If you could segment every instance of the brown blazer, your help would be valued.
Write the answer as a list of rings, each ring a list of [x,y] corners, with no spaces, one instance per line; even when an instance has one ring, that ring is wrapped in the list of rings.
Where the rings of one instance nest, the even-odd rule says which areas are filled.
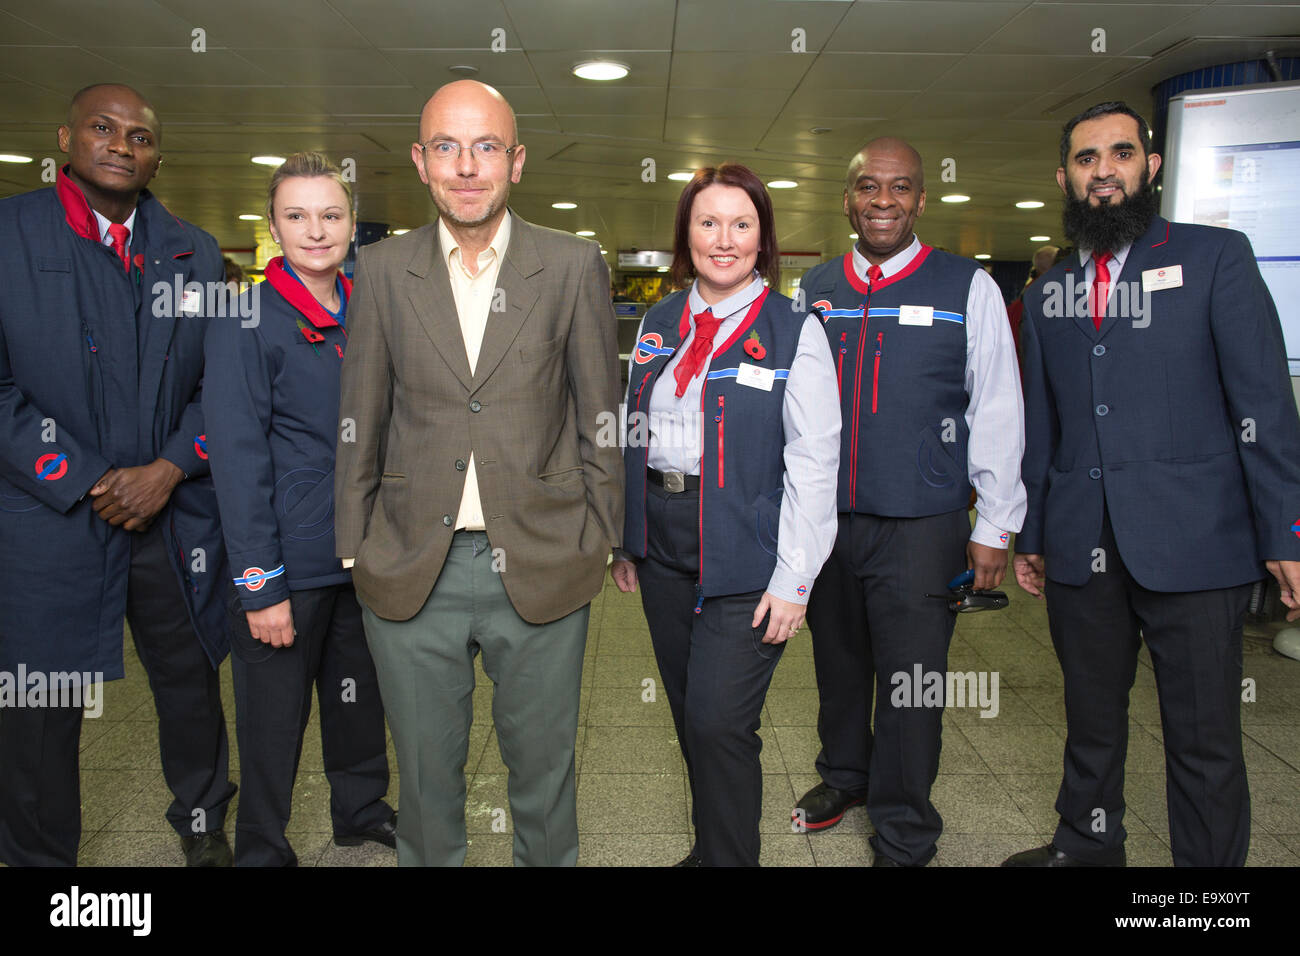
[[[474,375],[469,365],[436,223],[361,249],[348,314],[349,341],[342,372],[335,488],[337,556],[354,557],[353,580],[363,602],[382,619],[408,620],[422,608],[438,578],[451,543],[472,447],[487,535],[499,554],[503,584],[518,614],[534,624],[555,620],[590,602],[600,589],[611,546],[620,542],[625,492],[618,439],[619,367],[608,274],[597,243],[525,222],[512,212],[512,230]]]

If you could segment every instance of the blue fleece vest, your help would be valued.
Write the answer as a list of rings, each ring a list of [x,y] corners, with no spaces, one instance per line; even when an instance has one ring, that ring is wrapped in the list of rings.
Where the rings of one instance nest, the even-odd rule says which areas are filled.
[[[904,270],[869,287],[855,273],[851,253],[811,269],[800,282],[810,308],[821,314],[834,358],[841,402],[842,436],[837,510],[893,517],[923,517],[967,507],[971,488],[968,477],[965,372],[967,350],[966,309],[975,262],[924,246]]]
[[[806,313],[794,311],[791,299],[768,290],[711,358],[701,400],[700,573],[696,599],[765,590],[777,563],[777,545],[783,489],[785,436],[782,415],[785,387]],[[647,553],[646,497],[649,428],[646,419],[655,387],[676,388],[672,377],[661,383],[660,376],[690,328],[686,291],[668,296],[646,313],[636,349],[628,391],[625,463],[627,498],[623,549],[640,558]],[[737,376],[742,365],[752,365],[775,373],[770,391],[738,383]]]

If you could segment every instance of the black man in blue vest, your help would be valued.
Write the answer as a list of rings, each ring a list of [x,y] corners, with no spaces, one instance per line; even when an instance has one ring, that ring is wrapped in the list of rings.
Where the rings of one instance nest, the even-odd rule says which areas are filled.
[[[675,227],[673,281],[690,289],[663,298],[644,317],[631,363],[628,403],[627,504],[622,553],[617,554],[610,574],[625,593],[641,583],[643,607],[690,780],[695,842],[681,866],[752,866],[760,863],[759,819],[762,793],[760,715],[768,686],[788,639],[797,633],[813,583],[836,534],[834,504],[839,433],[831,359],[816,318],[776,291],[779,258],[770,198],[755,173],[732,163],[698,170],[679,198]]]
[[[1160,702],[1171,850],[1175,866],[1241,866],[1250,844],[1250,804],[1241,735],[1243,624],[1253,582],[1273,573],[1292,621],[1300,617],[1300,430],[1279,318],[1248,238],[1236,230],[1168,222],[1156,214],[1158,198],[1151,182],[1160,167],[1145,119],[1122,102],[1107,102],[1079,114],[1064,126],[1056,179],[1065,196],[1064,226],[1078,248],[1026,293],[1022,335],[1027,413],[1024,473],[1029,505],[1013,566],[1020,585],[1035,597],[1045,590],[1051,635],[1063,671],[1067,736],[1053,841],[1005,860],[1009,866],[1125,865],[1124,772],[1128,733],[1128,701],[1142,640],[1148,645]]]
[[[1005,577],[1009,534],[1019,529],[1026,503],[1019,470],[1023,444],[1023,414],[1015,353],[1003,298],[993,280],[975,262],[925,246],[914,236],[913,225],[926,206],[922,162],[917,152],[901,139],[881,138],[868,143],[849,163],[842,209],[860,238],[850,253],[810,270],[800,284],[808,305],[821,314],[834,356],[842,417],[837,542],[813,589],[808,611],[820,698],[818,726],[822,748],[815,765],[823,781],[802,797],[794,811],[795,823],[813,832],[835,825],[848,807],[865,800],[873,826],[874,866],[924,866],[935,853],[943,821],[929,798],[940,760],[942,706],[897,706],[890,700],[900,674],[944,672],[956,615],[929,594],[944,593],[947,581],[971,567],[976,588],[993,588]],[[973,531],[967,510],[973,485],[977,517]]]

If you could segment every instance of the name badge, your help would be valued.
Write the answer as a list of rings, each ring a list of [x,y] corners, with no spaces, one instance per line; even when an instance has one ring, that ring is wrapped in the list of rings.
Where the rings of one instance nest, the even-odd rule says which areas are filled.
[[[913,326],[932,326],[934,307],[926,306],[902,305],[899,310],[899,324]]]
[[[1142,271],[1142,288],[1144,292],[1148,292],[1181,287],[1183,282],[1181,265],[1174,265],[1156,269]]]
[[[771,391],[775,377],[775,371],[746,363],[739,363],[737,378],[738,384],[767,391]]]
[[[199,314],[202,309],[202,293],[194,289],[183,291],[180,307],[181,312],[186,313]]]

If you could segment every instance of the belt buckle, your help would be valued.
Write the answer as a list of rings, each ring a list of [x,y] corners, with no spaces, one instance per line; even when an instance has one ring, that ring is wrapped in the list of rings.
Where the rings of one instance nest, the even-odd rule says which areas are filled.
[[[672,493],[681,493],[685,491],[684,473],[675,471],[667,471],[662,473],[664,481],[664,487],[667,492]]]

